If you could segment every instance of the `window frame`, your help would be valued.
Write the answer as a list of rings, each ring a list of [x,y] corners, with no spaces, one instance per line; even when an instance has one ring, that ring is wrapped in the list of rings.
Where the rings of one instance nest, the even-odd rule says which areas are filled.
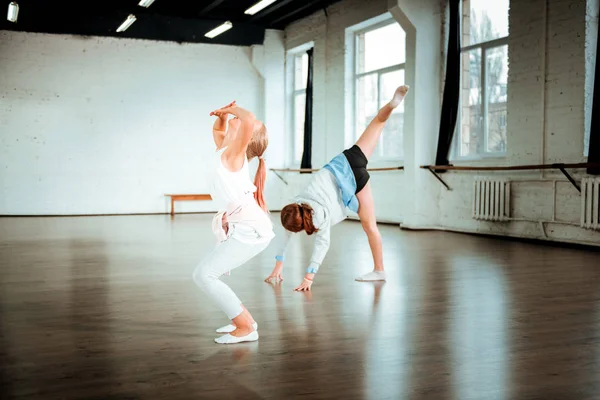
[[[365,76],[377,74],[377,107],[380,108],[381,96],[381,76],[390,72],[403,71],[406,77],[406,60],[402,63],[365,72],[359,73],[359,36],[372,31],[394,24],[400,24],[391,16],[385,19],[368,25],[360,29],[352,31],[353,39],[352,79],[352,138],[354,144],[362,133],[358,131],[357,123],[358,95],[358,81]],[[384,157],[379,154],[374,153],[371,157],[370,162],[403,162],[405,157]],[[379,144],[376,149],[381,149]],[[404,148],[404,142],[401,147]]]
[[[483,148],[488,149],[489,131],[489,118],[488,111],[487,53],[491,50],[506,46],[508,55],[510,32],[510,25],[509,31],[507,36],[478,43],[462,47],[460,51],[461,61],[464,54],[474,50],[480,50],[481,54],[481,67],[480,80],[482,111],[483,119],[482,124]],[[502,159],[508,156],[508,144],[504,152],[491,152],[485,151],[481,153],[472,154],[464,156],[461,155],[462,137],[463,81],[462,67],[461,66],[458,115],[455,130],[450,160],[455,161],[471,161],[493,159]],[[461,39],[464,35],[464,25],[465,15],[462,8],[465,3],[461,3]],[[507,95],[507,108],[508,106],[508,93]],[[507,83],[507,93],[508,91],[508,81]]]
[[[297,106],[297,99],[300,94],[305,96],[304,106],[306,106],[306,81],[301,89],[296,89],[296,81],[298,71],[296,65],[299,59],[302,64],[302,59],[306,54],[306,52],[297,52],[293,57],[294,70],[293,75],[293,88],[291,101],[292,113],[291,118],[292,116],[292,157],[291,159],[293,164],[298,165],[302,162],[302,154],[299,159],[296,159],[296,151],[298,150],[296,147],[296,141],[298,132],[296,132],[297,112],[296,114]],[[302,71],[299,72],[302,78]]]
[[[306,81],[302,89],[296,89],[296,60],[304,56],[309,49],[314,49],[314,42],[310,41],[286,51],[286,110],[288,117],[286,118],[287,130],[288,132],[286,136],[287,147],[286,165],[289,167],[299,167],[301,163],[301,159],[296,159],[296,126],[296,97],[302,94],[306,95]]]

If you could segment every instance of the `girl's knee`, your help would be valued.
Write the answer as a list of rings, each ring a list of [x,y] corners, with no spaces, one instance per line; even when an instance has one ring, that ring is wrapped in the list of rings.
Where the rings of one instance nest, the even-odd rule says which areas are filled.
[[[206,264],[202,263],[196,267],[193,273],[193,279],[196,284],[201,288],[207,287],[215,279],[211,277],[209,266]]]
[[[363,229],[367,235],[375,235],[379,234],[378,228],[376,222],[363,222],[362,225]]]

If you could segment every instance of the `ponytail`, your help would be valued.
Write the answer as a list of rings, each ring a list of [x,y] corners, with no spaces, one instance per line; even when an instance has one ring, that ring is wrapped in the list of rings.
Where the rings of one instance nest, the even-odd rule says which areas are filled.
[[[299,210],[302,217],[303,223],[303,227],[305,231],[308,235],[312,235],[314,233],[319,230],[313,225],[313,209],[307,204],[303,203],[299,205]]]
[[[268,214],[269,211],[264,198],[264,189],[266,178],[267,171],[266,170],[266,166],[264,158],[261,155],[259,158],[259,162],[254,181],[254,185],[256,186],[256,192],[254,193],[254,197],[258,205]]]
[[[254,196],[256,202],[267,214],[269,211],[264,198],[264,191],[267,172],[265,161],[263,157],[268,145],[268,137],[266,128],[263,123],[259,121],[255,121],[252,137],[246,148],[246,156],[248,160],[252,160],[254,157],[258,157],[258,166],[255,177],[254,182],[256,189]]]

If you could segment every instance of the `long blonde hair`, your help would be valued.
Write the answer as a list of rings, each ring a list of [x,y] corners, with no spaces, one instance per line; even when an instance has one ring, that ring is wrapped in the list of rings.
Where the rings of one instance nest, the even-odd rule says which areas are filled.
[[[261,121],[259,126],[255,127],[251,140],[247,147],[246,154],[248,161],[258,156],[259,162],[254,181],[254,185],[256,186],[257,190],[254,195],[256,201],[261,208],[266,212],[269,212],[264,197],[264,190],[266,179],[266,164],[263,156],[268,146],[268,139],[267,130],[264,124]]]

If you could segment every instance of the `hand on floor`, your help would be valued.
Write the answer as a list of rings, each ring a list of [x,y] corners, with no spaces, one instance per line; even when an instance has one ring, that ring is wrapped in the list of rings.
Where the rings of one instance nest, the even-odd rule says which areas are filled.
[[[280,272],[272,272],[264,281],[267,283],[279,283],[283,281],[282,273]]]
[[[283,281],[282,272],[283,263],[281,262],[277,262],[275,267],[270,275],[264,281],[267,283],[279,283]]]
[[[305,278],[302,283],[302,284],[293,290],[297,291],[310,291],[313,281],[309,280]]]

